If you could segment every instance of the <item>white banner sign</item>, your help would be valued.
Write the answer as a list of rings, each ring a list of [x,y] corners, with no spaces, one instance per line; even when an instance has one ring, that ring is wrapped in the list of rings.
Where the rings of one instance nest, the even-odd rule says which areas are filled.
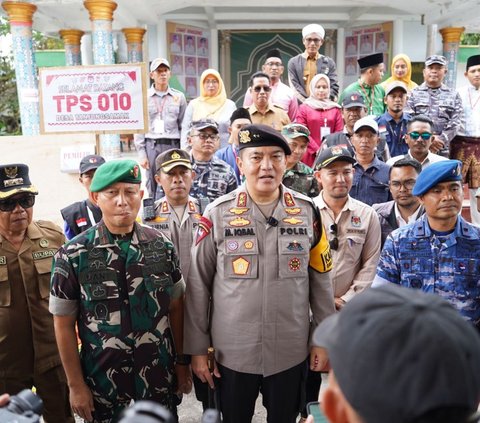
[[[55,68],[40,68],[40,98],[41,130],[42,134],[55,133],[90,132],[101,133],[120,133],[147,132],[146,105],[146,71],[145,64],[136,64],[113,65],[103,66],[79,66]]]

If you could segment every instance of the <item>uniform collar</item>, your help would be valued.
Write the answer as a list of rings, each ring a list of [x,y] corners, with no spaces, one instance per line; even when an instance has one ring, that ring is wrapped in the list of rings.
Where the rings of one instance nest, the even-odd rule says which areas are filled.
[[[460,216],[458,216],[454,231],[449,235],[454,238],[480,239],[478,232]],[[432,232],[428,223],[428,219],[426,213],[417,220],[417,221],[413,223],[414,227],[414,236],[418,238],[428,237],[432,236]]]

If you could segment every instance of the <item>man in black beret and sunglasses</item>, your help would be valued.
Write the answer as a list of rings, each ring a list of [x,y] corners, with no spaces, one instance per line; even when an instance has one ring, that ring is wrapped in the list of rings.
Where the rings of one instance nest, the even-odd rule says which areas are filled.
[[[27,166],[23,164],[0,165],[0,392],[15,394],[24,389],[30,389],[35,386],[44,403],[44,420],[49,423],[73,423],[74,421],[69,405],[68,390],[54,335],[52,315],[48,312],[48,300],[50,292],[50,276],[52,260],[55,253],[65,240],[61,228],[50,222],[32,220],[35,197],[38,193],[37,189],[31,184]]]

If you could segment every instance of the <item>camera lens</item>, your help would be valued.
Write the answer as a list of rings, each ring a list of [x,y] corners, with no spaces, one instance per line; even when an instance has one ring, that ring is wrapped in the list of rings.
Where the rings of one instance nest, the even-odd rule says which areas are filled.
[[[22,415],[26,412],[31,411],[38,415],[42,415],[43,404],[42,400],[36,395],[32,391],[25,389],[18,393],[17,395],[10,397],[10,401],[7,408],[10,412],[20,415]]]

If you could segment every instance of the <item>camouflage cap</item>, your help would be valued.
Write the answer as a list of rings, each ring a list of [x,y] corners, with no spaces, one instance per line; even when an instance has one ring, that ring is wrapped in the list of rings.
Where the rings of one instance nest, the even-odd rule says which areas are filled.
[[[98,192],[103,190],[114,183],[121,182],[137,184],[141,184],[141,174],[139,166],[134,160],[113,160],[105,163],[98,168],[95,173],[90,188],[90,192]]]
[[[0,165],[0,199],[5,199],[18,193],[24,192],[36,195],[38,194],[38,190],[31,183],[29,176],[29,167],[24,164],[8,164],[6,165]]]
[[[283,127],[281,132],[284,136],[288,138],[293,139],[300,137],[302,137],[306,138],[306,141],[309,142],[310,131],[307,127],[301,124],[297,123],[291,123]]]

